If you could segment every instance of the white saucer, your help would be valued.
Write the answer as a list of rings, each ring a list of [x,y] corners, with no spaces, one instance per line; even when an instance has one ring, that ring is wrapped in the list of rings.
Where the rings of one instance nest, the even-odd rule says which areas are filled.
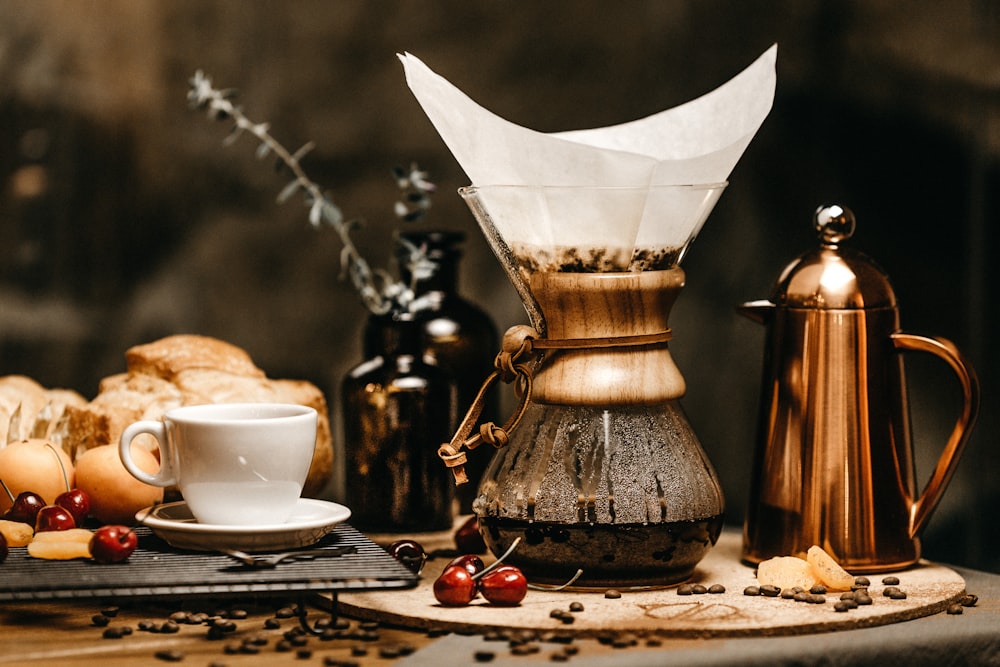
[[[204,551],[217,551],[227,549],[237,549],[247,551],[272,551],[298,548],[308,546],[320,540],[338,524],[347,520],[351,515],[351,511],[343,505],[316,499],[300,498],[292,515],[286,523],[256,526],[238,526],[201,524],[196,522],[185,501],[168,503],[138,511],[136,520],[150,529],[159,537],[176,548]]]

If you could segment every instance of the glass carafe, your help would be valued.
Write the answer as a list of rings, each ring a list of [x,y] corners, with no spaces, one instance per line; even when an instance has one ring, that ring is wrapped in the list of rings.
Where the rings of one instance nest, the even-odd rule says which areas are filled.
[[[669,585],[685,580],[716,541],[722,526],[724,502],[720,483],[680,405],[686,383],[670,356],[668,315],[686,279],[678,264],[724,186],[707,186],[672,186],[665,189],[504,187],[465,188],[461,191],[524,302],[532,327],[514,327],[526,331],[534,349],[528,381],[518,383],[523,411],[494,455],[481,482],[473,507],[488,545],[494,553],[503,553],[518,536],[522,539],[507,561],[522,568],[532,582],[562,584],[580,572],[576,587],[643,587]],[[626,244],[572,239],[511,240],[506,215],[536,215],[535,230],[545,230],[550,218],[571,215],[582,206],[616,211],[624,225],[638,226],[649,215],[678,215],[672,233],[654,240],[637,236]],[[608,227],[616,231],[617,219],[608,219]]]

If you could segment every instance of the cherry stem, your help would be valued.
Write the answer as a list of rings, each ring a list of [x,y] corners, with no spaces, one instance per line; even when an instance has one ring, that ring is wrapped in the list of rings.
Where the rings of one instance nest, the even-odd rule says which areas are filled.
[[[0,487],[2,487],[4,491],[7,495],[12,503],[15,501],[15,498],[10,490],[1,478],[0,480]]]
[[[60,467],[66,488],[67,492],[71,490],[66,469],[63,463],[62,458],[56,450],[54,445],[50,442],[46,442],[46,446],[53,451],[53,453],[56,457],[58,463]]]
[[[471,578],[476,581],[488,573],[499,567],[502,563],[518,546],[521,538],[517,537],[506,551],[495,561]]]
[[[556,586],[552,586],[536,584],[528,584],[528,588],[535,590],[546,591],[560,591],[565,589],[572,585],[583,573],[583,569],[578,569],[572,578],[563,584]]]

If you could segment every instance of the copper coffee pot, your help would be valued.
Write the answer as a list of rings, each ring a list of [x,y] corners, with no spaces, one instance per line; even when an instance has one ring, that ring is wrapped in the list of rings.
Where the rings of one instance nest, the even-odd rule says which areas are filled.
[[[841,245],[854,233],[855,219],[851,211],[836,205],[819,207],[814,218],[821,245],[793,261],[780,276],[769,300],[742,304],[740,312],[767,326],[759,427],[749,505],[744,530],[743,559],[753,564],[774,556],[799,554],[815,543],[830,552],[848,571],[863,572],[905,568],[920,559],[919,534],[947,486],[974,425],[979,403],[979,384],[973,369],[949,340],[900,332],[897,299],[885,274],[868,257]],[[929,352],[945,361],[955,373],[962,391],[962,409],[928,484],[917,494],[908,405],[901,351]]]

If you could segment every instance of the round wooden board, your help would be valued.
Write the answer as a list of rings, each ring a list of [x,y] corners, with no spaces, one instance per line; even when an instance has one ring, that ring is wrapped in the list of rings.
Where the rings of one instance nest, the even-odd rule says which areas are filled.
[[[743,595],[746,586],[757,584],[753,569],[739,562],[741,539],[736,531],[724,531],[718,543],[697,568],[689,583],[722,584],[727,590],[722,594],[679,595],[676,588],[625,592],[617,599],[609,599],[601,592],[530,590],[519,607],[495,607],[478,598],[466,607],[443,607],[435,601],[431,584],[449,560],[445,557],[428,560],[417,588],[401,591],[342,593],[337,597],[341,611],[351,616],[412,628],[484,633],[494,630],[531,630],[591,637],[607,631],[646,633],[675,637],[724,637],[793,635],[852,629],[896,623],[941,612],[965,593],[965,579],[949,568],[925,561],[905,571],[896,573],[907,599],[895,600],[883,596],[882,575],[870,575],[872,604],[842,613],[833,609],[840,593],[828,593],[825,604],[813,604],[786,599]],[[571,601],[584,604],[584,611],[574,613],[571,625],[549,615],[554,610],[568,611]],[[417,536],[428,549],[435,548],[433,536]]]

